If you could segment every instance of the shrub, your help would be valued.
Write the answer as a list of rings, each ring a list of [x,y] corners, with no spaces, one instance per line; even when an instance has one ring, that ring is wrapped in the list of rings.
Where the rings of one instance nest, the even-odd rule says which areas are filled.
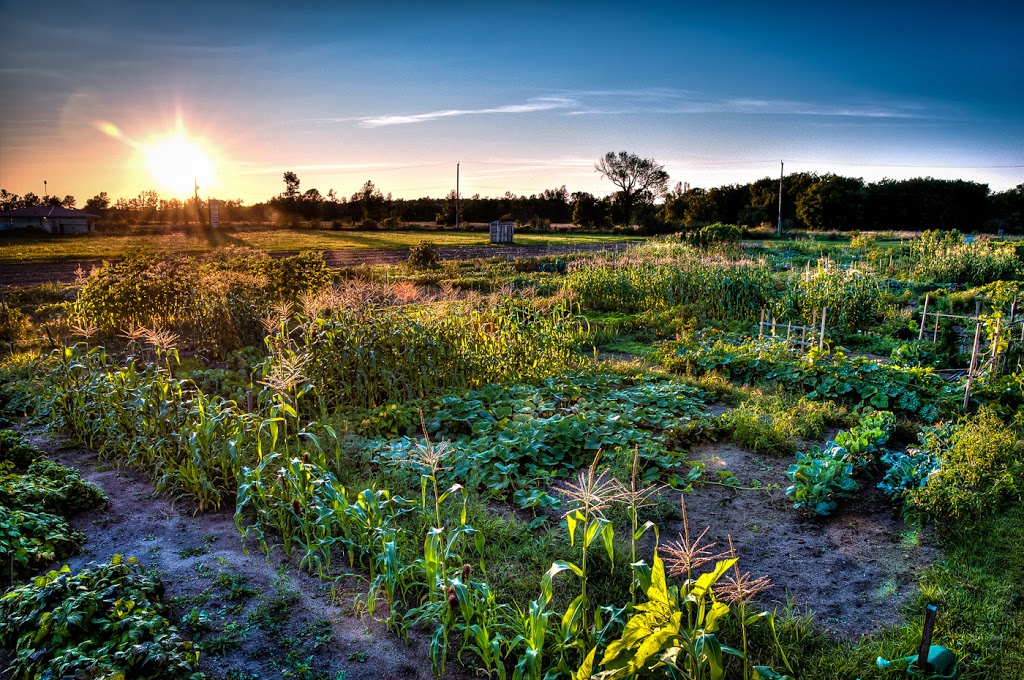
[[[0,342],[8,343],[16,341],[23,337],[28,327],[28,321],[25,315],[18,309],[5,304],[0,304]]]
[[[432,241],[420,240],[415,246],[410,249],[408,263],[411,267],[419,269],[426,268],[433,268],[438,266],[438,255],[436,246]]]
[[[933,519],[959,520],[976,518],[996,511],[1014,502],[1019,502],[1024,491],[1024,446],[1013,429],[1005,425],[991,408],[983,408],[977,415],[961,419],[946,446],[940,445],[933,453],[938,458],[939,468],[928,476],[927,484],[911,491],[904,497],[909,510]]]

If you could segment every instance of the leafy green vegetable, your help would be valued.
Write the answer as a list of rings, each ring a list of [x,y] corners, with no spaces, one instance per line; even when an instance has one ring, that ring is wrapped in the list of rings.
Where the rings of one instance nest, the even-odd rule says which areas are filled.
[[[12,649],[16,657],[8,671],[12,680],[34,680],[38,678],[135,678],[141,680],[184,679],[199,680],[205,676],[197,672],[198,654],[191,642],[182,639],[165,616],[162,601],[163,586],[158,580],[145,573],[134,559],[124,560],[116,554],[109,564],[91,565],[73,576],[67,566],[8,591],[0,600],[0,645]]]

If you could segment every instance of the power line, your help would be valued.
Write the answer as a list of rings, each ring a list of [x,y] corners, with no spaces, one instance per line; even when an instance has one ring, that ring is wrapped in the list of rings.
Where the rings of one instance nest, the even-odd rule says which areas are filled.
[[[954,165],[898,164],[864,163],[856,163],[833,161],[807,160],[797,160],[791,159],[790,163],[799,163],[823,165],[836,165],[858,167],[877,167],[947,169],[1003,169],[1024,168],[1024,164],[1020,165]]]

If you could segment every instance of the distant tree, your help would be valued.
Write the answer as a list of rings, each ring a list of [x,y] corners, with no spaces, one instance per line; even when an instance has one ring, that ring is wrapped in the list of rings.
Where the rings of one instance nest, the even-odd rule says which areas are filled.
[[[572,194],[573,204],[573,210],[571,220],[572,224],[581,227],[590,229],[608,227],[611,223],[609,202],[605,199],[599,199],[587,192],[576,192]]]
[[[13,210],[21,207],[21,197],[16,194],[10,193],[5,189],[0,189],[0,210],[4,211]]]
[[[821,177],[798,196],[796,206],[797,217],[808,226],[814,229],[826,229],[849,230],[863,227],[866,193],[863,179],[851,178],[828,174]]]
[[[285,190],[282,195],[284,197],[288,199],[297,199],[300,194],[300,181],[296,173],[287,170],[283,175],[283,179],[285,184]]]
[[[75,209],[77,202],[76,198],[72,195],[66,195],[61,201],[61,206],[68,209]]]
[[[1004,229],[1008,231],[1019,232],[1024,231],[1024,184],[1020,184],[1014,188],[1006,191],[993,194],[990,198],[991,210],[991,229]]]
[[[435,221],[438,226],[454,226],[456,222],[456,208],[457,194],[455,190],[451,190],[446,196],[441,205],[441,209],[436,215]]]
[[[47,206],[56,207],[61,207],[62,201],[60,197],[56,196],[44,196],[42,200],[42,204]]]
[[[625,217],[626,226],[632,226],[635,208],[638,204],[651,204],[655,197],[665,193],[669,176],[662,166],[652,159],[643,159],[636,155],[623,151],[617,153],[609,152],[595,164],[595,170],[619,188],[618,200],[622,207]]]
[[[87,200],[85,206],[85,211],[100,215],[104,215],[110,206],[110,200],[107,192],[100,192],[99,194]]]
[[[20,202],[22,207],[32,207],[44,205],[43,199],[30,191],[23,196]]]
[[[385,197],[379,189],[375,186],[371,180],[367,180],[363,187],[351,197],[351,202],[357,204],[361,210],[363,220],[374,220],[378,221],[382,219],[386,216],[387,206],[391,201],[391,195],[389,194]]]
[[[677,183],[676,187],[667,193],[662,211],[662,217],[667,221],[686,225],[707,224],[714,222],[718,219],[718,212],[716,203],[708,191],[702,188],[690,188]]]

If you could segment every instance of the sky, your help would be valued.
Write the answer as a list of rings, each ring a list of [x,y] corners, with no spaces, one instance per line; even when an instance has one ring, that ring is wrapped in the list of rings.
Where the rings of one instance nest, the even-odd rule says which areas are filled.
[[[456,186],[456,163],[462,196],[527,195],[558,187],[604,195],[615,189],[593,169],[605,152],[624,150],[660,162],[676,181],[703,188],[779,175],[780,170],[839,174],[873,180],[926,176],[975,180],[1001,192],[1024,182],[1024,5],[1017,3],[695,3],[495,3],[201,2],[45,1],[0,1],[0,187],[17,194],[75,195],[79,203],[104,190],[114,199],[154,188],[163,197],[191,195],[194,175],[203,196],[257,203],[283,191],[282,173],[296,171],[302,186],[349,197],[367,180],[396,197],[444,196]]]

